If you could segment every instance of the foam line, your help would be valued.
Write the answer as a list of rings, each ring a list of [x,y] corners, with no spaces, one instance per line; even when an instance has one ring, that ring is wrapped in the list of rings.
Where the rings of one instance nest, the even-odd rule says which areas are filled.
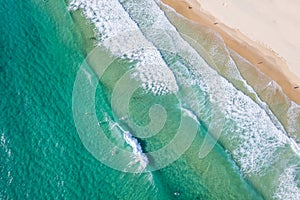
[[[284,171],[280,176],[278,182],[279,183],[273,198],[277,200],[299,200],[300,198],[300,188],[296,185],[299,184],[300,184],[299,178],[297,181],[296,178],[296,167],[294,166],[292,166],[288,168],[284,170]]]
[[[159,52],[143,35],[134,21],[133,22],[128,14],[117,0],[72,0],[69,5],[69,10],[73,11],[81,9],[85,17],[89,19],[96,27],[95,33],[96,32],[99,39],[98,45],[102,45],[109,49],[113,55],[139,61],[136,66],[137,73],[135,73],[135,77],[142,81],[143,88],[157,95],[164,95],[164,94],[176,92],[178,89],[175,78],[171,70],[168,69]]]
[[[275,125],[272,120],[268,112],[250,98],[236,88],[229,82],[210,67],[200,55],[185,41],[168,20],[163,12],[153,0],[120,0],[121,3],[130,16],[139,26],[148,40],[152,42],[158,49],[167,49],[175,54],[178,54],[187,60],[190,64],[189,70],[193,72],[193,76],[188,75],[182,79],[191,79],[185,82],[193,83],[203,91],[208,93],[211,102],[215,105],[223,109],[224,114],[227,121],[233,121],[236,123],[224,130],[225,137],[221,141],[225,146],[233,154],[233,158],[238,162],[243,172],[248,175],[258,174],[265,168],[272,164],[277,156],[275,152],[286,144],[291,142],[286,136],[284,129]],[[200,119],[202,117],[200,111],[194,110]],[[232,61],[228,64],[234,65],[236,64]],[[172,71],[176,74],[176,69]],[[190,101],[188,97],[185,101]],[[178,77],[181,74],[177,73]]]
[[[140,164],[139,171],[142,172],[147,166],[149,162],[147,157],[143,152],[141,145],[139,143],[136,138],[134,138],[130,132],[125,130],[116,122],[111,125],[111,129],[115,128],[116,126],[122,132],[124,140],[133,150],[133,154],[135,155],[135,160],[129,165],[139,162]]]
[[[109,49],[114,55],[139,61],[136,67],[137,71],[136,77],[142,80],[144,88],[158,95],[179,91],[174,74],[182,87],[196,88],[209,96],[208,97],[210,104],[223,108],[223,113],[226,120],[226,127],[222,133],[221,142],[232,155],[233,159],[238,163],[242,172],[249,177],[261,174],[264,170],[274,163],[281,153],[280,149],[287,149],[294,145],[283,128],[275,122],[274,124],[273,114],[263,102],[257,103],[240,91],[208,65],[202,57],[184,40],[157,5],[154,0],[121,0],[121,4],[115,0],[103,0],[99,1],[93,0],[73,0],[70,4],[70,10],[82,9],[84,14],[97,28],[96,32],[99,38],[99,45],[102,45]],[[168,67],[163,59],[158,49],[166,49],[186,59],[190,65],[188,66],[180,65],[180,68],[172,67],[173,73]],[[206,106],[195,107],[193,100],[188,96],[182,96],[182,100],[187,103],[189,107],[193,108],[193,114],[208,124],[211,116],[204,116],[203,113],[208,114]],[[133,149],[134,153],[141,152],[140,146],[130,133],[123,130],[123,136],[125,140]],[[286,172],[283,172],[288,176],[282,175],[293,182],[293,177]],[[199,97],[199,100],[206,101],[205,97]],[[255,93],[249,85],[249,90]],[[236,65],[233,61],[229,65]],[[183,67],[187,68],[184,73]],[[290,111],[294,112],[295,108]]]

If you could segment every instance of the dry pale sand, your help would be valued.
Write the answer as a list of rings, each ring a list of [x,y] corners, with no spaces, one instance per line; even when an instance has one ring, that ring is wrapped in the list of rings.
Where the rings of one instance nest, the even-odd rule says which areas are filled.
[[[300,39],[296,37],[300,32],[300,30],[297,30],[299,24],[300,18],[295,17],[300,9],[300,4],[298,5],[299,9],[295,10],[297,4],[295,0],[282,1],[276,0],[247,0],[243,1],[237,0],[190,0],[162,0],[162,2],[168,5],[187,18],[200,24],[209,27],[219,33],[222,37],[227,46],[237,52],[268,76],[277,82],[290,99],[300,105]]]

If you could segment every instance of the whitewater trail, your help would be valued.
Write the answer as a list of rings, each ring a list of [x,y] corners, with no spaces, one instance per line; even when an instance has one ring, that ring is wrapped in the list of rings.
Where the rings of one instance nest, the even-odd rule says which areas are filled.
[[[220,141],[231,153],[233,158],[238,164],[242,172],[249,177],[256,175],[262,175],[280,156],[280,149],[289,148],[292,144],[282,126],[278,125],[271,111],[265,106],[264,102],[257,103],[235,87],[213,69],[206,62],[189,43],[185,41],[166,17],[154,0],[123,0],[119,2],[115,0],[81,0],[72,0],[69,6],[70,10],[81,9],[83,13],[96,27],[95,31],[99,40],[99,45],[106,47],[115,56],[138,61],[135,67],[134,77],[140,80],[144,89],[156,95],[162,95],[179,92],[178,84],[183,87],[193,87],[207,95],[211,105],[221,108],[225,118],[226,128],[223,129]],[[204,116],[206,107],[196,105],[206,97],[199,97],[196,102],[188,96],[182,96],[182,100],[191,108],[196,117],[208,124],[210,116]],[[124,140],[132,147],[134,154],[141,158],[141,163],[148,163],[148,159],[144,157],[141,146],[133,136],[117,124],[113,124],[123,131]],[[189,67],[179,62],[169,67],[162,55],[161,49],[177,54],[186,60]],[[295,185],[295,179],[289,171],[284,171],[278,181],[288,180]],[[277,190],[276,197],[283,199],[282,191],[286,191],[282,183]],[[236,74],[236,79],[241,79],[251,92],[255,92],[245,81],[240,74]],[[212,57],[216,57],[216,49],[211,48],[210,52]],[[236,69],[235,63],[231,59],[227,63]]]
[[[236,89],[233,85],[221,76],[207,64],[203,58],[184,40],[165,16],[164,13],[153,0],[140,0],[136,1],[130,0],[120,1],[133,20],[137,23],[145,35],[158,49],[167,50],[180,55],[190,64],[188,71],[192,71],[194,76],[188,75],[181,79],[197,79],[197,81],[191,80],[187,82],[193,82],[203,91],[208,93],[211,102],[223,109],[222,113],[224,114],[227,121],[232,120],[237,123],[238,129],[234,126],[227,128],[223,133],[228,137],[224,139],[233,140],[235,145],[228,143],[226,146],[233,154],[234,159],[238,162],[243,172],[249,175],[255,174],[261,172],[263,168],[268,167],[269,165],[276,156],[275,151],[287,143],[284,133],[275,126],[266,112],[249,97],[245,95],[240,91]],[[200,119],[202,117],[199,110],[194,110]],[[182,76],[182,73],[176,73],[176,67],[173,71],[175,75]],[[235,64],[232,60],[231,64]],[[187,103],[190,100],[186,99]]]
[[[117,0],[72,0],[69,5],[69,10],[76,11],[74,10],[82,9],[84,16],[92,22],[96,27],[95,31],[99,40],[99,45],[102,45],[109,49],[113,55],[138,61],[136,68],[137,72],[135,77],[142,81],[144,89],[152,92],[157,95],[161,95],[178,91],[178,87],[173,74],[169,69],[161,57],[159,52],[143,35],[137,25],[133,22],[128,14]]]

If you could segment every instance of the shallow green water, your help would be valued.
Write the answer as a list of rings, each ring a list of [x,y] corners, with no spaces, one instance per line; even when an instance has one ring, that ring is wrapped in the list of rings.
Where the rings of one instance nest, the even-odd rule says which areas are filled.
[[[4,0],[0,5],[1,30],[0,43],[1,47],[0,58],[0,89],[1,96],[0,113],[0,135],[1,139],[0,152],[0,199],[263,199],[262,195],[241,173],[238,167],[228,153],[221,144],[215,145],[211,152],[203,159],[198,158],[199,149],[207,133],[207,127],[201,123],[191,146],[179,159],[166,167],[156,171],[137,174],[127,173],[113,169],[97,160],[85,147],[75,126],[72,106],[74,98],[73,88],[76,81],[77,73],[91,48],[93,38],[85,38],[90,36],[90,30],[86,33],[82,30],[84,22],[77,18],[72,18],[63,1],[44,1],[32,0],[25,2],[14,0]],[[149,123],[148,111],[151,105],[156,104],[164,105],[169,114],[164,128],[154,137],[139,140],[144,152],[149,152],[159,149],[170,141],[178,127],[176,123],[181,116],[180,101],[173,95],[159,96],[145,94],[143,90],[137,90],[131,98],[129,108],[133,121],[140,125]],[[100,82],[93,86],[96,90],[95,96],[97,115],[100,122],[108,118],[116,122],[120,122],[117,111],[123,109],[121,104],[113,110],[111,105],[112,91],[120,77],[130,70],[134,63],[120,59],[114,61],[110,67],[103,75]],[[117,146],[130,151],[129,147],[119,135],[121,130],[112,129],[110,125],[104,123],[101,128],[108,138]],[[94,100],[85,96],[81,96],[82,107]],[[97,66],[85,65],[89,74],[95,75],[92,70],[97,71]],[[167,60],[171,63],[178,58],[170,56]],[[102,55],[99,59],[108,59],[112,55]],[[85,91],[91,85],[82,85],[81,89]],[[94,124],[90,124],[90,130],[95,131]],[[126,101],[120,97],[119,102]],[[184,93],[185,88],[181,88]]]

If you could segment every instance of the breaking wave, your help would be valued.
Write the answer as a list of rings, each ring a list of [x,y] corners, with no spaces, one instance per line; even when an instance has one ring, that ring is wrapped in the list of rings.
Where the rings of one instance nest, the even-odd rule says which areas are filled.
[[[213,46],[206,51],[211,60],[222,59],[227,59],[226,63],[231,69],[223,76],[202,57],[192,44],[173,26],[155,1],[151,0],[100,0],[72,0],[69,5],[69,9],[73,11],[81,9],[84,16],[90,20],[96,27],[95,32],[100,42],[96,45],[105,47],[115,56],[137,62],[134,69],[133,77],[140,80],[144,89],[156,95],[165,95],[171,93],[178,93],[184,105],[183,110],[197,122],[201,121],[208,126],[212,121],[210,108],[217,107],[220,117],[213,119],[225,123],[219,140],[230,153],[244,175],[250,178],[256,176],[264,176],[266,169],[278,162],[279,157],[291,149],[297,149],[298,145],[288,138],[285,130],[269,108],[259,97],[254,90],[242,77],[234,61],[230,56],[228,49],[225,54],[219,54],[218,46]],[[293,195],[299,198],[299,188],[295,179],[296,170],[290,166],[280,175],[278,188],[274,195],[275,199],[290,199],[285,195]],[[132,147],[134,155],[141,164],[141,169],[145,169],[148,162],[140,144],[129,132],[124,130],[119,124],[114,123],[111,128],[117,128],[122,131],[124,140]],[[290,108],[290,123],[295,123],[297,115],[292,114],[300,112],[299,107],[295,105]],[[242,91],[230,82],[230,78],[240,81],[246,89]],[[255,100],[245,94],[245,90],[255,95]],[[289,132],[295,131],[292,125],[288,127]],[[197,46],[203,49],[205,44]],[[212,130],[211,135],[216,134]],[[196,98],[193,94],[198,94]],[[289,183],[287,188],[285,183]]]
[[[134,61],[139,61],[136,65],[136,78],[139,78],[143,83],[143,88],[154,93],[154,94],[159,95],[176,92],[178,89],[173,73],[169,69],[161,57],[159,51],[147,40],[146,40],[136,23],[133,22],[128,14],[117,0],[72,0],[69,5],[69,10],[75,11],[76,10],[81,9],[85,17],[91,21],[95,25],[96,29],[95,32],[99,40],[98,45],[102,45],[111,51],[113,55],[124,58],[127,58]]]

